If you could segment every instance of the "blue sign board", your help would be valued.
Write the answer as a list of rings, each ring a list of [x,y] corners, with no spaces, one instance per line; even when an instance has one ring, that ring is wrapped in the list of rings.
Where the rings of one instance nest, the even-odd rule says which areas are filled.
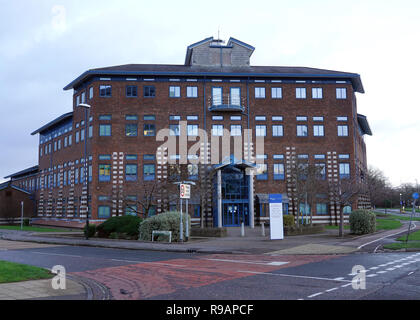
[[[269,203],[282,203],[282,194],[269,194]]]
[[[419,199],[419,193],[413,193],[412,197],[414,198],[412,199]]]

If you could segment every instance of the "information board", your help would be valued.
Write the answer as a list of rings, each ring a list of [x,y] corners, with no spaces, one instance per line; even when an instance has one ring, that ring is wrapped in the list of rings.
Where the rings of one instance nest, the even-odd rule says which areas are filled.
[[[270,240],[280,240],[284,239],[283,215],[282,194],[270,194],[269,197],[270,224]]]

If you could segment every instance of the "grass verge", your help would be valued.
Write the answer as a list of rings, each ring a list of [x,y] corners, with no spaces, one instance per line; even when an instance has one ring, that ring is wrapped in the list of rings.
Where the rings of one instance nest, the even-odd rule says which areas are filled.
[[[387,249],[396,250],[410,248],[420,248],[420,241],[414,241],[406,243],[404,242],[388,244],[384,245],[384,248]]]
[[[28,265],[21,264],[10,262],[0,260],[0,283],[7,283],[25,281],[32,280],[47,279],[51,278],[55,275],[45,269]]]
[[[70,232],[69,230],[59,229],[50,228],[42,227],[24,226],[23,227],[23,231],[42,232]],[[11,230],[21,230],[21,227],[19,226],[9,226],[5,225],[7,226],[0,226],[0,229]]]

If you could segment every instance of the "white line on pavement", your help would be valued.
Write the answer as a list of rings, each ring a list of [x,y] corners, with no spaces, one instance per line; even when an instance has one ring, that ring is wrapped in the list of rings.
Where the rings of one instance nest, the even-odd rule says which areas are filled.
[[[30,252],[32,253],[44,255],[62,256],[69,257],[73,257],[82,258],[82,256],[76,255],[62,254],[52,253],[36,252]]]
[[[308,296],[308,298],[312,298],[320,295],[324,293],[325,292],[318,292],[320,293],[316,293],[312,295]]]
[[[215,261],[228,262],[237,263],[248,264],[267,265],[275,266],[279,266],[290,263],[288,262],[282,262],[278,261],[268,262],[247,261],[236,260],[220,259],[213,259],[207,258],[209,259],[203,259],[206,260]]]
[[[365,246],[366,246],[373,243],[384,239],[392,236],[400,234],[405,232],[407,231],[400,231],[400,232],[392,234],[386,236],[369,242],[362,245],[358,247],[358,251],[359,250]]]
[[[117,259],[111,259],[111,260],[119,262],[126,262],[140,264],[155,264],[168,266],[179,267],[186,267],[186,265],[180,265],[165,263],[156,262],[142,261],[129,260]]]
[[[331,292],[339,289],[337,288],[339,287],[337,287],[324,291],[327,292]]]
[[[244,271],[241,270],[237,271],[240,273],[248,273],[262,275],[269,275],[285,277],[301,278],[306,279],[322,280],[327,281],[347,282],[351,282],[351,280],[339,280],[327,278],[318,277],[304,276],[297,275],[281,274],[265,272]]]

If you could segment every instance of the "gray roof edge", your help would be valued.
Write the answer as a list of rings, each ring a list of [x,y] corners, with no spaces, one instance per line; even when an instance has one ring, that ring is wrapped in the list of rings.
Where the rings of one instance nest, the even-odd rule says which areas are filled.
[[[45,125],[41,127],[35,131],[30,134],[33,135],[43,132],[56,124],[60,123],[60,122],[65,120],[73,116],[73,111],[72,111],[62,115],[51,121]]]
[[[20,171],[12,174],[5,177],[4,178],[4,179],[11,178],[22,175],[27,173],[31,173],[35,172],[39,170],[39,166],[37,165],[32,167],[31,167]]]

